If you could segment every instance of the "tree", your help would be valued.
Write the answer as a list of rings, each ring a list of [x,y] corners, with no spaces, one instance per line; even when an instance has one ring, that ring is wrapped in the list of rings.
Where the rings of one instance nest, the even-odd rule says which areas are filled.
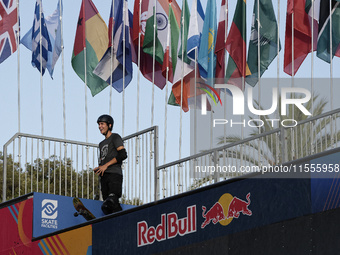
[[[292,160],[304,157],[312,154],[312,151],[324,151],[334,145],[335,141],[340,139],[340,132],[338,132],[332,136],[330,130],[339,116],[337,113],[336,116],[325,118],[321,118],[310,123],[299,125],[294,128],[285,128],[285,138],[282,142],[282,136],[274,135],[269,135],[262,139],[243,145],[246,147],[245,150],[252,151],[248,156],[242,159],[250,163],[258,166],[262,164],[272,165],[284,163],[286,159],[282,158],[283,153],[280,151],[283,143],[286,149],[285,152],[287,160]],[[270,120],[269,116],[260,116],[261,123],[250,116],[249,117],[257,127],[253,129],[250,135],[253,136],[274,130],[272,123]],[[313,95],[314,109],[312,112],[312,101],[310,100],[305,106],[308,111],[313,113],[314,117],[320,115],[324,112],[327,103],[325,98],[318,100],[319,96],[317,95]],[[294,111],[290,110],[286,116],[280,115],[279,117],[280,123],[285,120],[294,119],[299,122],[306,120],[309,117],[304,114],[296,107],[294,107]],[[238,136],[233,135],[225,137],[219,137],[219,144],[239,142],[242,139]],[[228,152],[227,157],[231,157],[241,159],[241,151],[233,149]],[[263,110],[263,107],[254,99],[255,108]],[[251,156],[251,154],[256,155],[261,154],[261,163],[257,157]],[[281,112],[281,96],[279,96],[279,112]]]

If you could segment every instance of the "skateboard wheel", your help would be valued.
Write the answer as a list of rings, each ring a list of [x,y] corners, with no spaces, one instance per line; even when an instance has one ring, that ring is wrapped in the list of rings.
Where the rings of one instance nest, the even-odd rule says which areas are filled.
[[[75,218],[76,217],[79,215],[76,211],[74,214]]]

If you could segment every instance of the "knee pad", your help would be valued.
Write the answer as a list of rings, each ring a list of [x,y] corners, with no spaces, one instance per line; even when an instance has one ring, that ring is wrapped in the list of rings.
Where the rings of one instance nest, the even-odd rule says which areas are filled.
[[[114,195],[116,194],[111,193],[103,203],[101,208],[105,215],[120,211],[122,210],[122,209],[119,203],[118,196]]]

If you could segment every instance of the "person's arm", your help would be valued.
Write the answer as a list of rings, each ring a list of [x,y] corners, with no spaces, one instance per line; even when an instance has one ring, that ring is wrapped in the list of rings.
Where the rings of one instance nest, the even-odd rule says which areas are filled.
[[[120,162],[127,158],[126,151],[124,147],[125,146],[121,146],[117,148],[118,153],[117,157],[115,157],[111,160],[105,164],[101,166],[99,166],[94,169],[95,173],[102,176],[109,166],[113,165],[114,164],[118,163],[119,160]],[[124,152],[123,150],[124,148]],[[117,159],[118,157],[118,161]],[[124,155],[121,155],[122,154]]]

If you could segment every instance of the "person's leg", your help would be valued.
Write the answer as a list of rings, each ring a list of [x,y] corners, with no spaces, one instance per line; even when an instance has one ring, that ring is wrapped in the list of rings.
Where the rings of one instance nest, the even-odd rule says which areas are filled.
[[[106,184],[108,189],[108,195],[105,200],[102,206],[102,211],[103,209],[104,214],[108,214],[116,212],[123,210],[122,209],[119,203],[119,198],[121,197],[122,193],[122,175],[111,173],[113,174],[107,174],[106,179],[107,177],[107,182]]]
[[[103,200],[104,200],[108,197],[109,193],[109,189],[108,182],[109,181],[108,176],[104,174],[104,175],[100,177],[101,189]]]

